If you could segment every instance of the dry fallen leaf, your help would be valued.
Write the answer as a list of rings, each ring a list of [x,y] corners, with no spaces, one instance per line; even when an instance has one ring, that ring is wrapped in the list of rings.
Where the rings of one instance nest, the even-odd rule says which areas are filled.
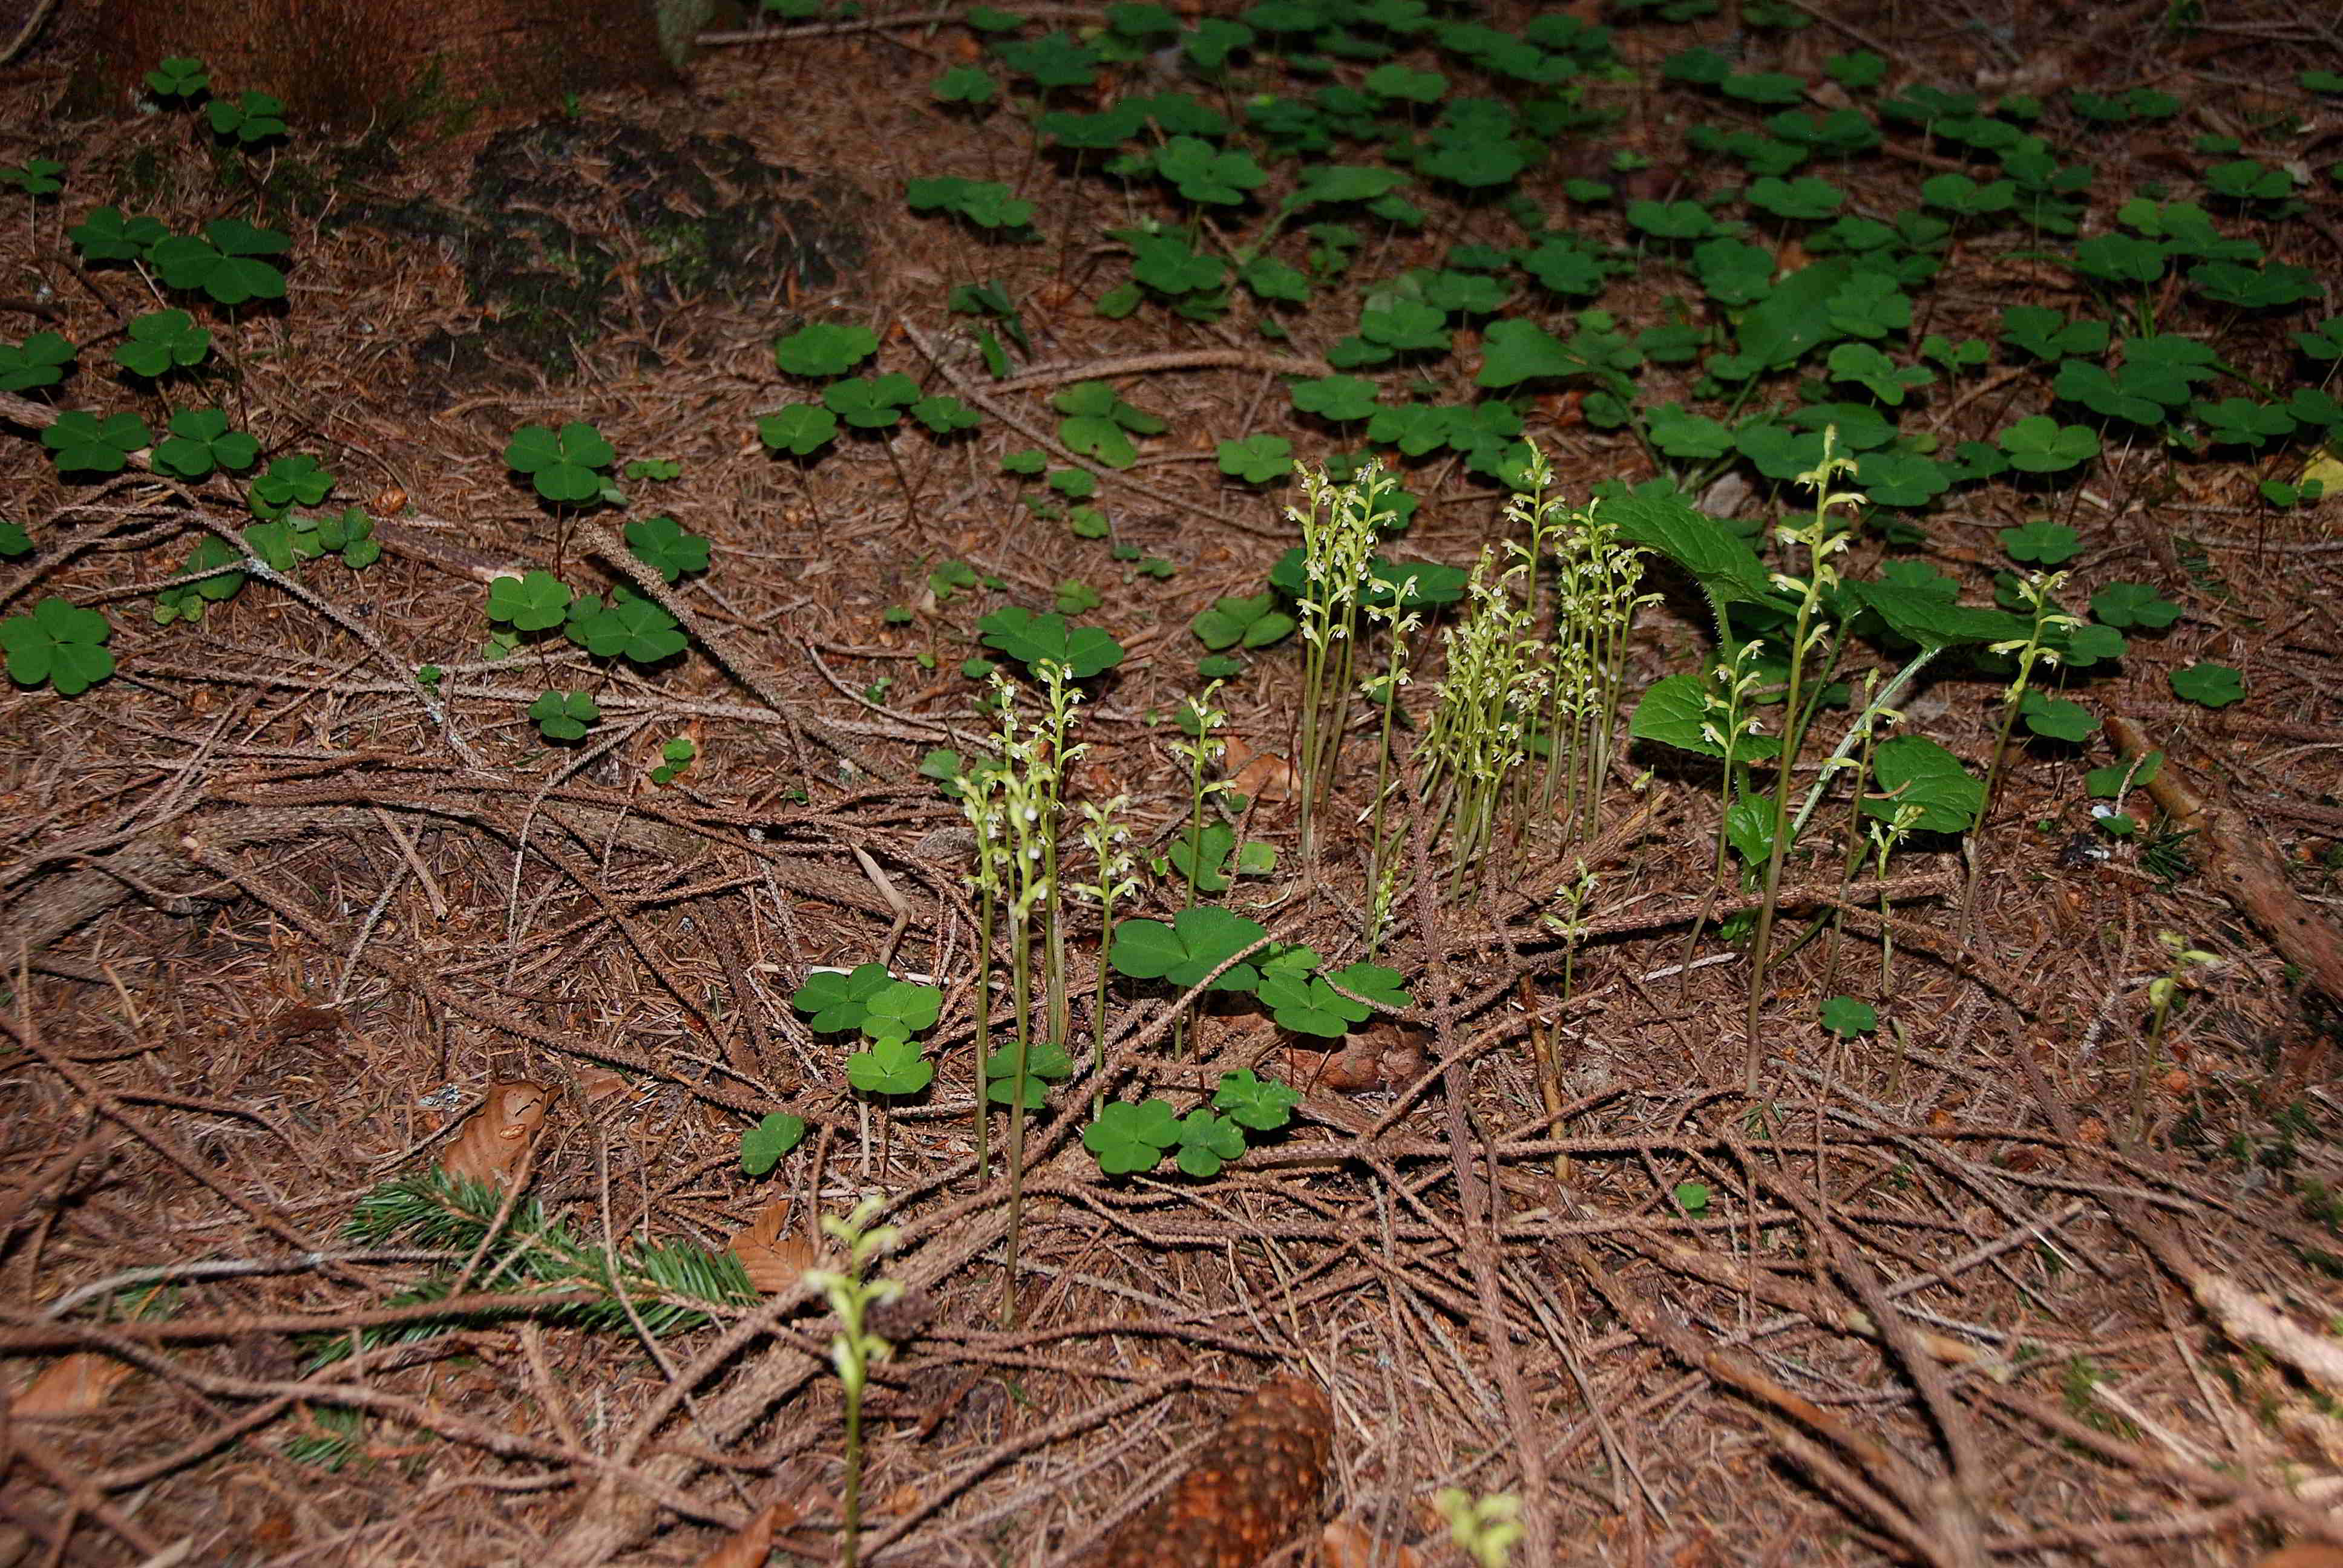
[[[100,1352],[76,1352],[65,1356],[40,1373],[12,1402],[13,1412],[18,1416],[59,1417],[90,1413],[105,1404],[117,1387],[137,1370],[134,1365]]]
[[[1256,750],[1242,738],[1232,736],[1227,740],[1222,765],[1232,790],[1266,804],[1290,800],[1298,787],[1296,772],[1288,759],[1278,754]]]
[[[782,1234],[788,1207],[784,1200],[768,1201],[749,1225],[736,1233],[729,1243],[753,1286],[761,1293],[779,1293],[795,1288],[802,1272],[815,1262],[815,1247],[800,1234]]]
[[[618,1073],[597,1064],[588,1063],[579,1068],[577,1079],[579,1092],[589,1101],[598,1101],[625,1092],[628,1087],[627,1080]]]
[[[294,1005],[278,1011],[270,1021],[271,1032],[279,1042],[289,1042],[315,1036],[333,1037],[342,1032],[347,1021],[337,1009]]]
[[[1266,1382],[1224,1422],[1168,1492],[1114,1532],[1089,1561],[1089,1568],[1156,1568],[1164,1563],[1187,1568],[1252,1568],[1274,1548],[1306,1527],[1315,1514],[1332,1450],[1332,1415],[1325,1392],[1307,1376],[1291,1375]]]
[[[2256,1568],[2343,1568],[2343,1548],[2323,1543],[2298,1543],[2264,1557],[2256,1564]]]
[[[450,1178],[473,1182],[501,1182],[518,1162],[545,1118],[553,1091],[535,1082],[520,1081],[489,1084],[482,1108],[468,1118],[441,1155],[440,1167]]]
[[[1403,1545],[1380,1546],[1373,1535],[1360,1525],[1346,1520],[1337,1520],[1326,1525],[1320,1541],[1320,1557],[1325,1568],[1421,1568],[1423,1559],[1413,1547]]]
[[[1296,1048],[1290,1051],[1294,1081],[1339,1092],[1365,1093],[1402,1087],[1422,1074],[1426,1060],[1420,1028],[1380,1020],[1349,1037],[1341,1050],[1324,1054]]]
[[[701,1559],[699,1568],[764,1568],[769,1555],[777,1515],[782,1505],[774,1504],[759,1511],[729,1538]]]

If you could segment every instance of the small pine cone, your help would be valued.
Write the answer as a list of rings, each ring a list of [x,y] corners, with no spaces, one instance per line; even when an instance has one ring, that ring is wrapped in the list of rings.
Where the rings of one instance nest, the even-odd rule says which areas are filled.
[[[1230,1415],[1175,1483],[1152,1505],[1121,1526],[1091,1558],[1087,1568],[1252,1568],[1278,1546],[1314,1522],[1332,1449],[1332,1415],[1325,1392],[1307,1376],[1289,1375],[1268,1381]]]

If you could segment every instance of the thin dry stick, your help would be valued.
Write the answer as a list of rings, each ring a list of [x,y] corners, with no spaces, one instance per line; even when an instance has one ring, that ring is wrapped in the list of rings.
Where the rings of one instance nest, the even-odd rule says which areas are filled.
[[[1467,1128],[1469,1084],[1458,1050],[1453,984],[1441,944],[1426,941],[1425,971],[1433,1024],[1444,1062],[1443,1077],[1450,1162],[1464,1224],[1464,1255],[1473,1275],[1479,1309],[1478,1326],[1493,1359],[1508,1420],[1514,1430],[1525,1492],[1526,1550],[1531,1562],[1554,1562],[1550,1484],[1540,1422],[1521,1376],[1500,1289],[1502,1265],[1492,1238],[1503,1222],[1500,1182],[1481,1181],[1476,1166],[1480,1149]],[[1427,933],[1441,929],[1428,842],[1430,831],[1413,755],[1400,768],[1410,805],[1407,828],[1415,879],[1414,896],[1419,930]]]

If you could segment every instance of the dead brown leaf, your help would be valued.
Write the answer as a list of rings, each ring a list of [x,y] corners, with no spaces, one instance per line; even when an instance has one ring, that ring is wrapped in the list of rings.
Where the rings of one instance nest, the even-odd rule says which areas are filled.
[[[1320,1543],[1321,1560],[1325,1568],[1421,1568],[1423,1559],[1414,1548],[1402,1544],[1380,1546],[1372,1533],[1358,1524],[1346,1520],[1336,1520],[1324,1526]]]
[[[12,1402],[15,1415],[38,1417],[63,1417],[92,1413],[106,1403],[115,1390],[138,1369],[133,1365],[100,1352],[78,1352],[67,1354],[43,1371]]]
[[[767,1203],[749,1224],[733,1236],[730,1248],[740,1261],[752,1285],[761,1293],[779,1293],[795,1288],[802,1272],[815,1261],[815,1247],[800,1234],[782,1234],[788,1205],[779,1198]]]
[[[588,1063],[578,1069],[578,1086],[580,1092],[588,1101],[598,1101],[625,1092],[628,1087],[628,1081],[618,1073],[597,1064]]]
[[[1296,1049],[1290,1052],[1295,1081],[1340,1092],[1363,1093],[1401,1087],[1422,1073],[1426,1060],[1419,1029],[1380,1020],[1349,1037],[1342,1049],[1327,1054]]]
[[[2343,1568],[2343,1548],[2323,1543],[2298,1543],[2279,1550],[2259,1560],[2255,1568]]]
[[[1256,750],[1240,737],[1230,737],[1221,763],[1233,790],[1263,803],[1277,803],[1292,799],[1298,787],[1296,772],[1285,757],[1273,753]]]
[[[699,1568],[763,1568],[769,1559],[779,1503],[760,1510],[726,1541],[700,1560]]]
[[[440,1167],[451,1179],[475,1182],[501,1182],[518,1162],[545,1119],[553,1092],[546,1086],[524,1081],[490,1083],[482,1108],[467,1120],[441,1156]]]

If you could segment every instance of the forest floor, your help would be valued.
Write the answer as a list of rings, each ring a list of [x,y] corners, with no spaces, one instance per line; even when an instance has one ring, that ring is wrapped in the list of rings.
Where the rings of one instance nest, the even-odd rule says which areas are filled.
[[[0,638],[0,1564],[833,1562],[850,1511],[873,1563],[1461,1564],[1460,1505],[1519,1563],[2238,1563],[2343,1533],[2343,1118],[2333,1051],[2343,999],[2343,27],[2315,6],[1491,5],[1276,0],[1252,8],[1054,7],[880,25],[817,15],[706,39],[675,95],[586,99],[540,124],[272,135],[233,81],[103,123],[58,117],[77,33],[42,39],[1,78]],[[840,1313],[892,1351],[867,1369],[852,1482]],[[1404,490],[1345,534],[1342,477],[1368,452]],[[870,1195],[883,1242],[849,1259],[830,1231]],[[1825,436],[1860,463],[1815,523]],[[1558,507],[1511,506],[1534,445]],[[1385,586],[1332,558],[1373,544]]]

